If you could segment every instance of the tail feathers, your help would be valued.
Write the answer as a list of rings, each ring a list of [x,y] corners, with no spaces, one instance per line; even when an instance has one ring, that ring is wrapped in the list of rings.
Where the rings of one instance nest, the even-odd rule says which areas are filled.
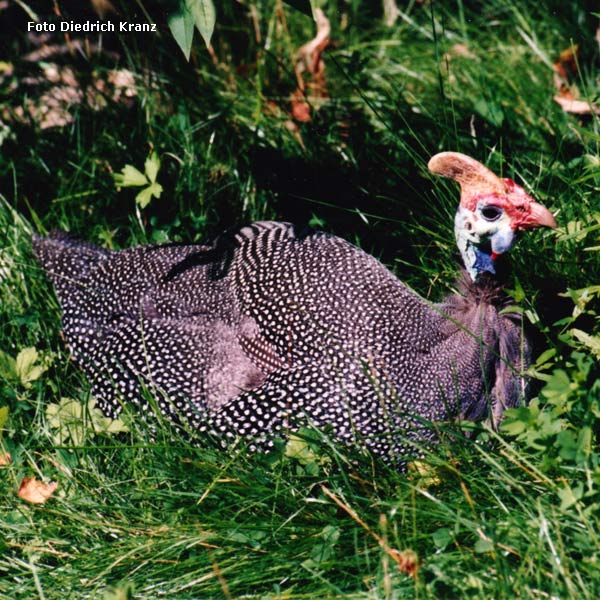
[[[78,239],[67,232],[57,231],[52,231],[48,237],[42,237],[34,234],[32,238],[32,244],[35,255],[43,268],[47,271],[54,283],[58,286],[61,282],[78,281],[87,276],[90,271],[109,257],[111,252]]]

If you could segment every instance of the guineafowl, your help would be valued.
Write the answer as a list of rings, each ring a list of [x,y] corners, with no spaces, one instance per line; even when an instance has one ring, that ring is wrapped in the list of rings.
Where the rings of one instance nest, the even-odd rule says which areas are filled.
[[[497,257],[510,249],[520,230],[538,226],[557,227],[553,215],[511,180],[499,178],[473,158],[448,151],[431,158],[429,171],[458,181],[462,196],[455,220],[456,240],[466,268],[453,294],[437,305],[425,300],[400,281],[375,258],[338,237],[319,232],[299,231],[288,223],[258,222],[217,239],[212,245],[157,245],[109,252],[61,233],[33,238],[34,251],[53,283],[63,311],[63,330],[74,357],[88,375],[95,398],[106,415],[116,418],[125,403],[137,405],[144,416],[149,412],[149,393],[161,412],[190,431],[211,433],[226,444],[241,437],[252,447],[266,448],[305,424],[328,429],[338,441],[362,447],[393,462],[401,462],[419,446],[435,438],[431,423],[455,418],[500,420],[505,408],[518,405],[523,397],[529,352],[519,315],[504,311],[507,303],[494,277]]]

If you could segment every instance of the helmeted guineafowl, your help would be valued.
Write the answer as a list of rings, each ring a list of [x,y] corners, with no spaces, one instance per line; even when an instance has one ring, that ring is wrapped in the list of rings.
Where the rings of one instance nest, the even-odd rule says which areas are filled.
[[[496,257],[511,248],[518,230],[539,226],[556,227],[553,216],[512,181],[499,178],[478,162],[462,154],[445,152],[431,158],[430,171],[455,179],[461,186],[461,200],[455,220],[456,238],[467,272],[459,282],[459,293],[434,306],[402,283],[377,260],[342,239],[322,233],[298,233],[290,223],[257,222],[206,246],[145,246],[119,251],[106,251],[62,234],[34,238],[34,251],[53,282],[63,311],[63,328],[72,353],[92,381],[92,393],[107,416],[118,416],[124,403],[134,403],[147,413],[147,391],[155,398],[162,413],[192,429],[210,432],[227,441],[241,436],[254,446],[269,446],[273,440],[304,424],[330,428],[335,438],[364,446],[392,461],[401,461],[414,445],[434,438],[428,422],[460,417],[471,419],[489,417],[497,423],[505,408],[518,405],[523,396],[529,352],[519,315],[503,312],[506,302],[493,277]]]

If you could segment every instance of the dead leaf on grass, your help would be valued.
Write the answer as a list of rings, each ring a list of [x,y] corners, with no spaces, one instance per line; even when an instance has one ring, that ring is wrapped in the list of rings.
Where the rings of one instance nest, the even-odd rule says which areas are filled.
[[[10,453],[2,451],[0,451],[0,467],[2,467],[10,465],[12,461],[12,458]]]
[[[554,96],[554,101],[558,103],[562,107],[564,111],[570,113],[570,114],[585,115],[595,114],[600,115],[600,107],[591,102],[579,100],[573,97],[573,93],[568,92],[563,92]]]
[[[580,55],[580,49],[579,45],[574,45],[561,52],[558,58],[553,65],[553,69],[554,73],[553,78],[554,86],[558,93],[553,98],[555,102],[559,104],[564,111],[573,114],[581,115],[600,114],[600,108],[592,102],[579,99],[579,91],[576,85],[573,81],[580,75],[579,67]]]
[[[404,573],[414,577],[419,567],[418,555],[411,549],[407,549],[400,551],[394,548],[390,547],[386,539],[378,534],[369,527],[364,520],[360,518],[356,511],[325,486],[321,485],[321,489],[336,505],[342,509],[368,533],[376,540],[382,549],[390,558],[396,562],[399,570]]]
[[[47,484],[37,480],[33,477],[25,477],[21,482],[17,493],[19,497],[27,502],[35,504],[42,504],[53,495],[58,485],[58,482],[51,482]]]
[[[294,119],[300,122],[311,122],[311,106],[316,107],[328,98],[325,75],[325,64],[322,58],[322,53],[329,44],[331,28],[330,22],[321,9],[316,9],[315,13],[316,19],[317,32],[314,38],[302,46],[297,52],[295,70],[298,86],[291,98],[291,111]],[[305,81],[305,74],[308,81]]]
[[[418,558],[416,552],[410,549],[400,551],[390,548],[387,552],[390,557],[397,562],[399,571],[413,577],[418,569]]]

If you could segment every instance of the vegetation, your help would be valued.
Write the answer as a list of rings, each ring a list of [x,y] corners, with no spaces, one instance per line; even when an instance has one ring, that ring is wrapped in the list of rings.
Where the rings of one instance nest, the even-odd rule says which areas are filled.
[[[99,34],[26,34],[31,15],[53,20],[42,2],[2,4],[4,58],[0,68],[0,463],[0,597],[25,599],[284,598],[600,598],[600,330],[598,314],[600,291],[600,124],[594,102],[600,94],[595,14],[581,1],[463,0],[401,3],[393,25],[377,2],[334,0],[320,3],[331,24],[331,43],[322,56],[325,72],[303,75],[308,103],[297,94],[296,53],[314,34],[315,22],[277,0],[219,2],[211,47],[196,38],[187,63],[169,28],[163,2],[129,2],[91,2],[88,14],[76,2],[55,2],[60,18],[83,22],[104,9],[106,19],[158,23],[158,33]],[[458,267],[452,231],[457,189],[429,177],[424,166],[433,152],[462,150],[521,183],[557,215],[559,230],[527,234],[513,251],[507,287],[529,323],[537,346],[530,405],[511,411],[499,435],[482,426],[451,427],[443,443],[404,474],[330,443],[325,432],[304,431],[271,455],[249,455],[241,445],[228,454],[174,437],[166,422],[153,435],[132,413],[110,423],[94,407],[88,385],[60,339],[60,312],[51,288],[31,255],[30,233],[62,228],[112,249],[147,242],[196,241],[252,219],[273,218],[308,222],[343,236],[378,256],[422,295],[436,300],[450,288]],[[23,499],[16,491],[27,477],[58,484],[44,503]],[[570,114],[554,99],[574,96],[589,109]]]

